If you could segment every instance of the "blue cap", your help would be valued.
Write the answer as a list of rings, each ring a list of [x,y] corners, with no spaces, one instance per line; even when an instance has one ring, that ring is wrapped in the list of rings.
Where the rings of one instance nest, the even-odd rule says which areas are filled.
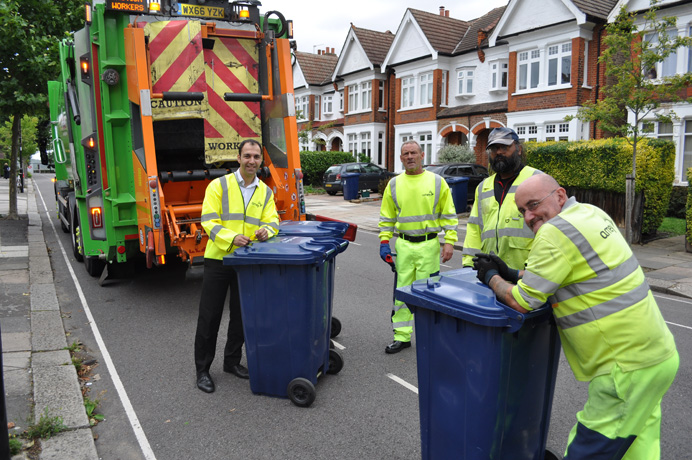
[[[510,145],[514,142],[519,142],[519,138],[515,131],[509,128],[504,127],[500,128],[496,128],[491,131],[488,137],[488,141],[487,148],[494,144]]]

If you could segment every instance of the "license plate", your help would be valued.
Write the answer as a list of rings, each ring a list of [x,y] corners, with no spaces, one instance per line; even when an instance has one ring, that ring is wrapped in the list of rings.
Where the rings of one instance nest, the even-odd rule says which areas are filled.
[[[332,187],[332,184],[325,184],[325,187],[328,188]]]
[[[207,6],[186,4],[182,3],[178,3],[178,6],[175,12],[178,15],[184,16],[205,17],[209,17],[219,19],[224,19],[224,7],[213,7]]]

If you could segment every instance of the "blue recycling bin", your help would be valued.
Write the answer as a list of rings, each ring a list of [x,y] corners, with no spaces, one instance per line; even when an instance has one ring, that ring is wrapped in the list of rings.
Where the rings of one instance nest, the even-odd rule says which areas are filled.
[[[350,227],[350,223],[335,221],[280,221],[278,236],[322,237],[343,238]],[[332,315],[331,320],[330,338],[334,338],[338,336],[342,329],[342,325],[339,319]],[[331,270],[335,269],[334,264],[330,264]],[[333,273],[330,278],[333,280]]]
[[[468,204],[468,177],[449,177],[445,179],[450,188],[454,204],[457,214],[466,212]]]
[[[359,190],[359,179],[360,173],[342,173],[341,176],[341,180],[344,197],[345,200],[353,200],[358,198]]]
[[[324,373],[337,374],[343,366],[343,359],[338,351],[330,348],[329,344],[334,283],[335,256],[347,248],[349,241],[332,238],[312,238],[289,236],[276,237],[264,242],[256,242],[249,246],[239,248],[223,258],[224,265],[232,265],[238,276],[246,351],[252,393],[288,398],[298,406],[307,407],[315,400],[317,377]]]
[[[476,280],[475,271],[465,268],[446,272],[440,276],[418,281],[409,286],[397,289],[396,298],[406,303],[415,314],[415,325],[419,394],[420,427],[423,459],[511,460],[544,460],[553,395],[559,360],[560,342],[550,306],[546,306],[526,314],[522,314],[498,302],[492,290]]]

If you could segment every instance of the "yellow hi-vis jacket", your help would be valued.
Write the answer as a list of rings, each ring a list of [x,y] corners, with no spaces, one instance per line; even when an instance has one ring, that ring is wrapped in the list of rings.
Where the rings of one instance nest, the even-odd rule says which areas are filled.
[[[379,226],[380,230],[379,237],[381,241],[390,240],[395,229],[400,233],[411,237],[422,236],[432,233],[445,232],[445,242],[452,244],[457,241],[457,231],[458,219],[448,184],[439,175],[424,170],[422,174],[410,175],[403,173],[391,179],[385,189],[381,204]]]
[[[543,173],[535,168],[524,166],[514,181],[500,206],[495,197],[495,174],[487,178],[476,188],[474,203],[468,220],[465,239],[463,245],[463,266],[473,266],[472,258],[480,252],[485,253],[494,252],[513,269],[522,270],[530,250],[534,235],[525,223],[523,216],[519,213],[515,200],[516,190],[521,183],[533,175]]]
[[[203,204],[201,222],[202,226],[209,236],[204,256],[206,258],[221,260],[226,255],[232,252],[235,248],[232,243],[236,235],[241,234],[253,238],[256,230],[265,226],[270,237],[278,233],[279,225],[279,220],[272,192],[264,182],[260,181],[253,194],[246,208],[241,190],[235,174],[231,173],[212,181],[207,187]]]
[[[513,297],[524,308],[533,309],[543,305],[548,299],[552,304],[565,355],[577,379],[588,382],[598,375],[608,374],[616,364],[625,372],[652,366],[672,357],[676,349],[673,336],[667,327],[646,281],[641,267],[615,224],[607,214],[595,206],[579,203],[572,197],[564,205],[562,211],[539,228],[528,258],[524,276],[512,290]]]

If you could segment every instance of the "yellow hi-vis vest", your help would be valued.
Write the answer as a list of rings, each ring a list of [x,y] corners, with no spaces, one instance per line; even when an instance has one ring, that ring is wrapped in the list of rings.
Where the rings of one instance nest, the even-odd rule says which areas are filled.
[[[535,168],[524,166],[514,181],[500,206],[495,198],[494,185],[496,174],[486,178],[477,188],[475,194],[475,200],[468,219],[465,239],[463,245],[463,266],[473,266],[472,258],[480,252],[485,253],[494,252],[513,269],[522,270],[530,250],[534,235],[525,223],[523,216],[519,213],[515,200],[516,189],[523,181],[536,174],[543,174]]]
[[[279,225],[279,220],[272,192],[264,182],[260,181],[253,194],[246,208],[241,190],[235,175],[231,173],[212,181],[206,189],[203,204],[201,222],[202,226],[209,236],[206,247],[204,257],[220,260],[235,249],[232,243],[236,235],[241,234],[253,238],[256,230],[262,227],[266,228],[270,237],[278,233]]]
[[[378,226],[380,230],[379,237],[381,241],[390,240],[395,229],[400,233],[411,237],[422,236],[432,233],[445,232],[445,242],[452,244],[457,241],[457,231],[458,219],[448,184],[439,175],[424,170],[422,174],[410,175],[403,173],[391,179],[388,184],[383,195]]]
[[[608,374],[616,363],[625,372],[652,366],[666,360],[675,353],[674,338],[665,323],[636,258],[615,224],[607,214],[595,206],[579,203],[572,197],[565,204],[561,212],[540,227],[528,258],[524,276],[512,290],[513,297],[523,307],[529,309],[537,308],[549,300],[552,304],[566,357],[577,379],[588,382],[598,375]]]

